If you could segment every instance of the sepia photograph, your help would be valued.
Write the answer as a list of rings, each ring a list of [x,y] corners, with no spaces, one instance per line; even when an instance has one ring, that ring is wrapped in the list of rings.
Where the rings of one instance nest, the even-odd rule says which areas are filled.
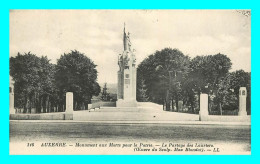
[[[25,10],[11,9],[9,13],[9,155],[16,155],[251,155],[251,10],[244,9],[234,10],[149,10]]]

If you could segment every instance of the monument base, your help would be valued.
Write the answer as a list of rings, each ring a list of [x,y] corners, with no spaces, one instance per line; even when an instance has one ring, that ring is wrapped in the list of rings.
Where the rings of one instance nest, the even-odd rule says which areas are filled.
[[[116,101],[116,107],[137,107],[137,101],[135,100],[128,100],[118,99],[118,101]]]
[[[247,116],[247,112],[245,111],[239,111],[238,114],[238,116]]]
[[[10,108],[9,114],[10,113],[11,114],[15,114],[16,112],[14,108]]]
[[[65,118],[63,119],[68,120],[73,120],[73,114],[66,114],[65,112]]]

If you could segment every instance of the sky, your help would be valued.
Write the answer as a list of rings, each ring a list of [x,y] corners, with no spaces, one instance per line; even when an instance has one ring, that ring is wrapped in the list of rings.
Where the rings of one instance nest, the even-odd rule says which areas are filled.
[[[236,10],[10,10],[10,56],[16,56],[18,52],[23,53],[30,52],[39,56],[47,56],[51,61],[51,63],[56,63],[60,56],[73,50],[78,50],[94,61],[97,66],[98,76],[98,81],[100,84],[105,82],[110,83],[117,83],[117,72],[119,68],[117,64],[118,56],[123,50],[123,30],[125,21],[127,31],[130,32],[130,37],[132,44],[132,48],[136,50],[137,64],[156,51],[167,47],[176,48],[192,58],[203,55],[213,55],[219,53],[227,55],[233,64],[231,71],[242,69],[251,73],[251,15],[246,15]]]

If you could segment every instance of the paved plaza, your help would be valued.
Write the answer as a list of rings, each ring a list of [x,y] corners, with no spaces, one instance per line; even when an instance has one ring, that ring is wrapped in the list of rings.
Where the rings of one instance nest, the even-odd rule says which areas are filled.
[[[123,122],[99,122],[53,121],[10,121],[10,153],[14,152],[19,154],[24,153],[30,154],[30,149],[16,149],[17,146],[24,147],[29,143],[46,143],[57,142],[61,143],[64,142],[73,145],[77,143],[131,143],[135,142],[139,143],[141,142],[146,143],[158,143],[158,144],[170,142],[175,143],[188,143],[211,144],[217,147],[221,147],[221,153],[230,154],[250,154],[251,148],[251,129],[250,125],[214,123],[192,121],[190,122],[182,122],[178,121],[174,122],[143,122],[139,123],[135,121]],[[61,153],[69,154],[73,153],[77,154],[85,154],[87,151],[80,151],[73,150],[73,152],[64,151]],[[51,151],[57,149],[48,149]],[[91,154],[95,152],[87,152]],[[120,154],[120,151],[115,153]],[[35,152],[31,152],[32,154],[37,153]]]

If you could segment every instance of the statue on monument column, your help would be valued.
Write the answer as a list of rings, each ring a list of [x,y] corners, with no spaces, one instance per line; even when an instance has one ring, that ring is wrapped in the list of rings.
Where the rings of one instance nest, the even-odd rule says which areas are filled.
[[[136,63],[136,58],[134,58],[132,64],[134,67]]]
[[[130,33],[128,32],[127,38],[128,50],[131,51],[131,44],[130,37]]]
[[[125,69],[129,69],[129,62],[130,60],[128,56],[128,52],[124,57],[123,62],[124,60],[124,65]]]
[[[122,71],[124,67],[123,64],[123,55],[121,54],[119,54],[118,61],[118,66],[119,64],[120,71]]]
[[[122,35],[124,35],[123,39],[124,47],[124,51],[131,51],[131,46],[130,35],[129,31],[127,34],[125,28],[125,23],[124,25],[124,34]]]

